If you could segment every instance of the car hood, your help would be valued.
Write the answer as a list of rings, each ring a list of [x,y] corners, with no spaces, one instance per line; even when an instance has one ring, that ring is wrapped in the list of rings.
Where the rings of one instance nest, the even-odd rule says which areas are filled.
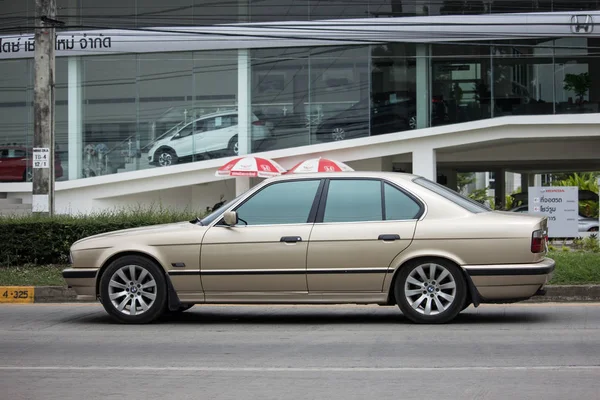
[[[202,234],[208,228],[194,223],[187,222],[182,222],[156,225],[112,231],[87,237],[75,242],[71,248],[73,251],[82,250],[87,248],[114,247],[121,243],[125,240],[129,242],[131,241],[142,242],[149,245],[157,245],[171,243],[178,243],[185,244],[185,242],[197,243],[201,242]]]
[[[171,139],[172,135],[168,137],[164,138],[157,141],[153,143],[152,147],[150,148],[150,152],[151,152],[163,145],[169,143]]]

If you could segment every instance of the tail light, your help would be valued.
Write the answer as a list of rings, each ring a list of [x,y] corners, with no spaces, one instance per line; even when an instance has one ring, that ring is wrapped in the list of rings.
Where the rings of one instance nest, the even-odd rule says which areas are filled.
[[[547,233],[543,230],[537,230],[532,233],[531,248],[531,253],[542,253],[546,251],[546,246],[548,238]]]
[[[256,120],[258,121],[254,121],[253,120],[252,125],[257,126],[264,126],[265,124],[265,122],[264,121]]]

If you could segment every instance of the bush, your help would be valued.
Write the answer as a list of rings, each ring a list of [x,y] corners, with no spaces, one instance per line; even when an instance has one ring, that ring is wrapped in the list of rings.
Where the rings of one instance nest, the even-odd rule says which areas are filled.
[[[117,230],[152,225],[188,221],[203,215],[189,210],[182,211],[151,207],[146,209],[140,208],[105,212],[86,216],[82,215],[76,216],[61,215],[50,217],[42,217],[34,215],[26,216],[14,216],[0,217],[0,265],[6,266],[32,264],[64,264],[68,262],[68,258],[70,246],[77,240],[93,235]]]

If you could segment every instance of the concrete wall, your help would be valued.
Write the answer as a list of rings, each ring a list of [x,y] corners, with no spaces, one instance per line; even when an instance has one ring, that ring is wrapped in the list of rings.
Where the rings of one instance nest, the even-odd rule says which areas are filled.
[[[391,168],[392,158],[406,159],[406,153],[413,162],[413,167],[424,168],[413,172],[434,179],[436,175],[436,158],[438,165],[441,161],[470,159],[487,165],[497,162],[503,164],[516,160],[535,162],[589,160],[592,155],[598,164],[597,152],[600,135],[598,128],[599,114],[586,114],[574,119],[570,115],[507,117],[478,121],[462,124],[409,131],[371,137],[271,151],[260,155],[277,160],[284,168],[290,168],[297,163],[308,158],[325,157],[348,163],[357,170],[378,170]],[[235,191],[235,181],[231,179],[225,180],[215,176],[215,170],[229,160],[226,158],[131,172],[56,183],[56,212],[87,212],[131,203],[148,205],[159,202],[177,207],[190,205],[200,208],[211,206],[219,200],[221,193],[229,200]],[[30,203],[31,183],[1,183],[0,191],[22,198],[24,203]],[[531,143],[530,147],[509,143],[525,140]],[[414,162],[423,159],[433,161],[432,165]],[[579,147],[575,143],[587,143],[587,146]],[[466,147],[472,150],[457,150]]]

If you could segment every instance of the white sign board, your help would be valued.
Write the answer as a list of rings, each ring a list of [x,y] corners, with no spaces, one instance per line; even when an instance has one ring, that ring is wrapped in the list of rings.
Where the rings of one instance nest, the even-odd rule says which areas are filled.
[[[50,148],[33,148],[33,168],[50,168]]]
[[[548,218],[548,237],[561,238],[578,237],[578,216],[579,212],[578,197],[578,187],[529,187],[529,207],[528,212],[533,214],[547,216]]]

